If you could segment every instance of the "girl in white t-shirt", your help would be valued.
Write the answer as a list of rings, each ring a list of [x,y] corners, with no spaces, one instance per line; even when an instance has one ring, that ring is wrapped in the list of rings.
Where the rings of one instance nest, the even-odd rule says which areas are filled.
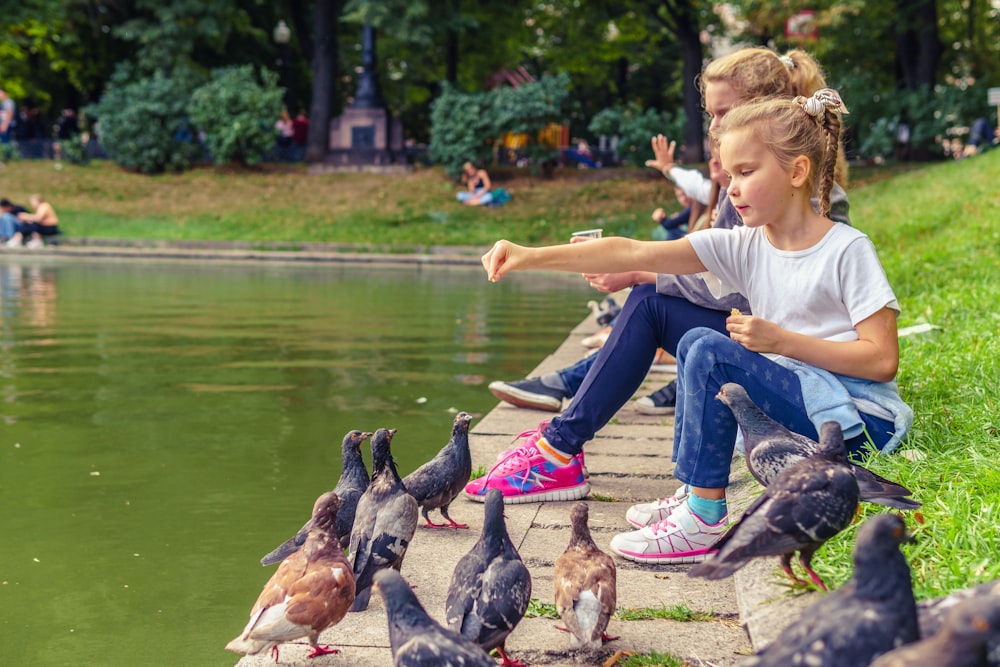
[[[894,381],[899,359],[896,319],[900,309],[870,240],[855,228],[835,223],[828,217],[843,105],[837,92],[825,89],[808,98],[762,100],[730,109],[717,131],[723,167],[731,179],[728,195],[745,225],[732,230],[705,230],[676,241],[645,242],[613,237],[583,243],[531,249],[500,240],[483,258],[484,267],[493,282],[514,270],[545,269],[585,273],[610,273],[634,270],[681,274],[701,273],[717,295],[738,291],[747,297],[754,315],[732,315],[727,321],[728,336],[710,329],[692,329],[678,344],[678,382],[674,451],[674,476],[686,484],[673,498],[677,505],[666,520],[612,538],[611,550],[636,562],[696,562],[703,559],[725,531],[728,520],[725,494],[738,427],[730,409],[714,398],[723,383],[742,384],[752,399],[786,427],[815,439],[820,424],[832,418],[841,424],[849,447],[856,452],[868,437],[880,449],[890,450],[899,444],[912,422],[912,412],[899,397]],[[819,185],[820,211],[814,210],[809,200]],[[541,452],[557,461],[567,456],[555,449]],[[539,439],[539,450],[552,445]]]

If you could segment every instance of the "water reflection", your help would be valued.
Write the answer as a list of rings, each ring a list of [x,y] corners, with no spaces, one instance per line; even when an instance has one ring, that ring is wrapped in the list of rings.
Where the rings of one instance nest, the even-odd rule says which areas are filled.
[[[394,449],[404,474],[434,453],[447,439],[454,410],[484,413],[496,403],[483,384],[491,379],[518,377],[542,359],[583,315],[589,293],[577,278],[528,276],[491,286],[473,269],[393,269],[253,267],[60,264],[0,260],[0,476],[0,664],[231,665],[236,661],[222,647],[239,629],[267,574],[255,561],[298,526],[318,493],[331,487],[339,473],[339,442],[350,429],[399,428]]]

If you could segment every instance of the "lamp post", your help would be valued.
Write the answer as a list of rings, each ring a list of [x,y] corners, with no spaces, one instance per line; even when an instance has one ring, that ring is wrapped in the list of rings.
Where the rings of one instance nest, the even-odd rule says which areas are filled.
[[[284,20],[279,20],[272,33],[274,42],[278,45],[280,60],[284,70],[285,80],[285,93],[284,97],[286,109],[291,113],[290,103],[291,97],[292,80],[291,51],[289,43],[291,36],[291,31]]]

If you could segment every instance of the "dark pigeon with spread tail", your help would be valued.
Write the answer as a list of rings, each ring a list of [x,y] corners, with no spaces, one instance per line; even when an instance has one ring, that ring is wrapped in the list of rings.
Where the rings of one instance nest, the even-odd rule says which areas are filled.
[[[342,473],[333,491],[341,501],[337,516],[337,524],[336,528],[340,546],[345,549],[349,544],[351,532],[353,526],[357,503],[369,484],[369,476],[360,451],[361,445],[373,434],[352,430],[345,435],[342,442]],[[297,534],[280,545],[261,559],[261,564],[265,566],[282,561],[300,548],[312,526],[311,518],[300,529]]]
[[[356,581],[356,597],[351,611],[367,610],[374,573],[384,569],[400,569],[408,546],[415,532],[418,519],[417,501],[407,492],[398,474],[389,448],[396,429],[377,429],[371,441],[373,466],[371,483],[358,502],[349,548],[349,555]]]
[[[339,501],[335,493],[329,491],[316,499],[311,520],[312,526],[302,547],[282,562],[262,591],[251,612],[249,621],[240,636],[232,640],[225,648],[240,654],[253,655],[270,649],[276,663],[279,657],[278,645],[305,637],[313,649],[309,657],[339,652],[317,642],[321,632],[342,620],[354,600],[355,584],[350,567],[337,540],[336,517]]]
[[[734,383],[723,384],[716,397],[731,409],[742,431],[745,445],[747,466],[755,478],[765,487],[784,469],[793,462],[809,456],[815,452],[818,446],[817,442],[803,435],[792,432],[768,416],[755,404],[741,385]],[[884,478],[858,464],[851,462],[851,466],[857,479],[862,500],[899,509],[916,509],[922,504],[907,497],[913,494],[907,488]]]
[[[812,556],[825,542],[850,525],[857,511],[859,500],[858,485],[849,465],[841,427],[833,420],[821,426],[819,447],[813,455],[793,463],[776,477],[746,510],[738,522],[732,526],[716,545],[717,552],[688,572],[689,576],[720,579],[730,575],[756,557],[780,555],[781,567],[795,582],[804,583],[792,572],[791,559],[798,550],[800,562],[812,581],[825,591],[826,586],[811,567]]]
[[[383,598],[387,613],[389,638],[394,667],[495,667],[495,663],[479,646],[456,633],[443,627],[429,616],[408,584],[399,573],[392,570],[384,570],[375,574],[374,585]]]
[[[532,588],[530,574],[520,557],[506,529],[502,492],[495,489],[486,494],[483,530],[478,541],[457,563],[447,594],[445,611],[447,627],[488,651],[498,649],[504,667],[523,667],[524,663],[511,659],[505,651],[506,638],[520,621],[528,608]]]
[[[432,523],[428,515],[429,510],[438,509],[453,528],[469,528],[464,524],[456,523],[448,514],[450,504],[463,490],[471,475],[472,465],[468,436],[470,423],[473,417],[467,413],[461,412],[455,417],[450,439],[434,458],[424,464],[404,478],[403,482],[407,490],[417,501],[420,506],[422,515],[426,521],[425,528],[441,528],[447,525]]]
[[[589,510],[587,503],[577,502],[571,511],[572,534],[567,549],[555,560],[553,577],[555,606],[572,637],[571,643],[573,648],[598,649],[605,643],[617,639],[606,634],[607,625],[616,608],[617,592],[616,567],[613,559],[598,548],[591,535],[588,524]]]
[[[969,598],[951,607],[943,626],[938,632],[921,640],[884,654],[871,663],[871,667],[920,667],[931,665],[938,667],[988,667],[993,664],[989,644],[1000,640],[1000,595],[990,595]]]
[[[745,667],[783,667],[798,666],[855,667],[868,664],[877,656],[920,639],[910,571],[905,558],[899,548],[901,544],[912,540],[901,518],[895,514],[879,514],[860,525],[853,553],[854,571],[851,580],[808,607],[765,649],[745,662]]]

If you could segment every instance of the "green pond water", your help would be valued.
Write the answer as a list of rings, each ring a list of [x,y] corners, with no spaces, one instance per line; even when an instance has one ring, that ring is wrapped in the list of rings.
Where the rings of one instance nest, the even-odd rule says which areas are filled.
[[[238,658],[222,647],[241,630],[253,603],[270,574],[257,559],[294,532],[308,515],[316,495],[333,487],[340,470],[340,440],[350,429],[398,428],[393,449],[403,475],[431,456],[446,442],[455,410],[484,414],[497,403],[485,386],[492,379],[516,379],[535,366],[586,314],[585,302],[596,295],[578,277],[546,274],[519,275],[492,285],[474,268],[405,268],[218,266],[193,263],[44,263],[4,258],[0,268],[0,665],[234,665]]]

